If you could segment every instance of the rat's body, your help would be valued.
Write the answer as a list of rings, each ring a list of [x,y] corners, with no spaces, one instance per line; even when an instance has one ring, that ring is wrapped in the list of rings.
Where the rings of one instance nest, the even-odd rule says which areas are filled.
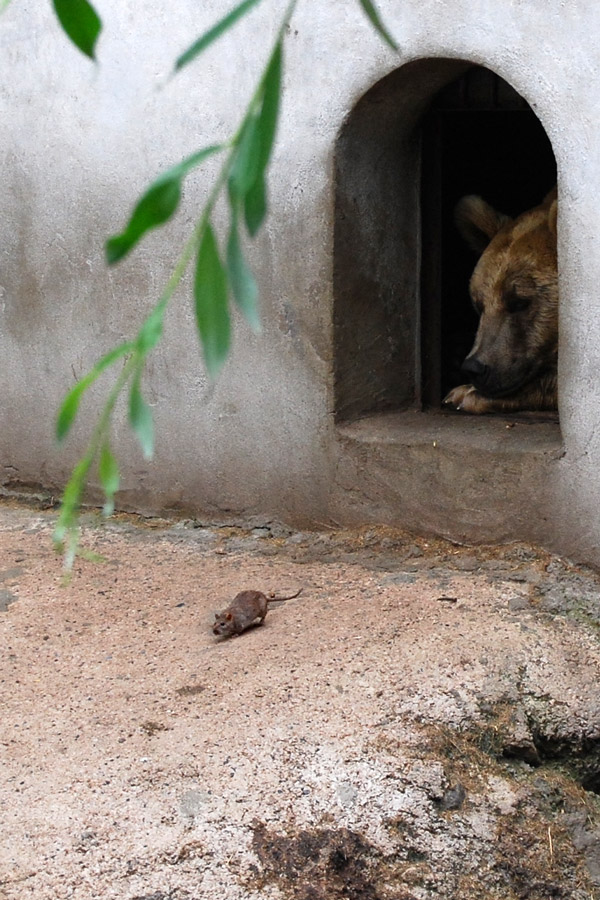
[[[262,624],[266,616],[269,602],[282,601],[295,598],[302,592],[300,588],[295,594],[286,597],[268,596],[259,591],[251,590],[243,591],[237,594],[230,605],[221,612],[215,614],[215,621],[212,627],[213,634],[231,636],[240,634],[248,628],[258,619],[258,624]]]

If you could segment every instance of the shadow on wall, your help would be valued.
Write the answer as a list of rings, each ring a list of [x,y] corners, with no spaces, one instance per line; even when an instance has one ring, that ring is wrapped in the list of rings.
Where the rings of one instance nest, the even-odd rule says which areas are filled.
[[[461,195],[478,193],[501,211],[514,216],[539,203],[556,182],[556,164],[550,141],[534,112],[513,88],[489,70],[462,61],[431,59],[408,64],[380,81],[360,99],[342,127],[336,146],[336,195],[334,249],[334,307],[335,411],[338,422],[380,411],[408,408],[439,409],[442,397],[453,386],[464,381],[458,369],[471,347],[477,324],[468,293],[468,282],[476,260],[454,227],[453,210]]]

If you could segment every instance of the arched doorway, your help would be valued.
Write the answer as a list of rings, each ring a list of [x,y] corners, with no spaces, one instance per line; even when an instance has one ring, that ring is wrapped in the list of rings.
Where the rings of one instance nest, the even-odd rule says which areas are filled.
[[[504,212],[515,215],[540,202],[556,180],[556,167],[550,142],[536,114],[511,86],[489,70],[461,60],[427,59],[408,64],[380,81],[359,100],[341,129],[336,146],[336,190],[334,246],[334,391],[336,420],[346,421],[371,413],[395,409],[438,409],[447,389],[460,381],[458,369],[471,344],[477,322],[468,297],[468,282],[475,260],[453,225],[453,211],[457,200],[466,193],[477,193]]]

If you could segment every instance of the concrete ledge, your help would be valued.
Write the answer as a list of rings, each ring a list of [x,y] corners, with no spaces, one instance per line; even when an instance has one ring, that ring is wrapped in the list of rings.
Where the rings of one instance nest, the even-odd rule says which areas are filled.
[[[548,542],[549,488],[555,475],[555,466],[564,453],[557,419],[548,415],[530,414],[508,417],[468,417],[454,414],[409,412],[373,416],[339,426],[337,432],[339,454],[332,503],[332,515],[345,524],[368,521],[379,521],[442,535],[458,541],[466,540],[480,542],[518,540]]]

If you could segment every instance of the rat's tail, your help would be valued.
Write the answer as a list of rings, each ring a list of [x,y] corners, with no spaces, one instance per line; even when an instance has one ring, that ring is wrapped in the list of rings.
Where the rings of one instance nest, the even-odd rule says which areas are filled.
[[[267,600],[269,603],[272,602],[283,601],[295,598],[299,596],[302,591],[301,587],[295,594],[287,596],[277,596],[270,594],[267,595]]]

